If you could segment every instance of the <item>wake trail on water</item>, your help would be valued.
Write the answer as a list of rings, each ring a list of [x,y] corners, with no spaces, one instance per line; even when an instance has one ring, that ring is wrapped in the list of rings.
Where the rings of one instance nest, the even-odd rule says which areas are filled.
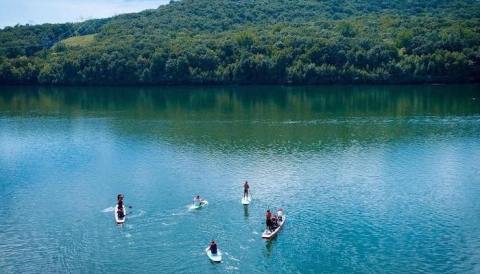
[[[175,222],[170,223],[164,222],[160,223],[164,226],[169,226],[178,224]]]
[[[108,207],[102,210],[103,213],[112,212],[115,210],[115,206],[110,206],[112,207]]]
[[[140,217],[144,215],[145,215],[146,211],[141,209],[139,209],[138,212],[132,215],[129,215],[129,218],[135,218]],[[128,210],[127,213],[128,215]]]
[[[180,216],[185,215],[189,212],[194,210],[195,209],[193,205],[194,204],[188,204],[190,205],[186,205],[184,208],[180,209],[175,209],[175,212],[171,213],[172,216]],[[185,210],[186,208],[186,212]]]
[[[228,253],[226,251],[225,253],[231,260],[236,261],[240,261],[240,259],[236,258]]]

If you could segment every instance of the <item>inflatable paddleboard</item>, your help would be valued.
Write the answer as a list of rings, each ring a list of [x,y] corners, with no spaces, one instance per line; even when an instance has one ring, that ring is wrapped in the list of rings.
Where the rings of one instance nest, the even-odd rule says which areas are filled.
[[[124,217],[120,219],[118,216],[117,212],[118,210],[118,205],[116,205],[115,208],[114,213],[115,219],[117,224],[123,224],[125,222],[126,218],[126,208],[124,204],[123,207]]]
[[[271,239],[276,236],[276,235],[280,230],[283,226],[286,220],[286,216],[283,214],[283,210],[282,209],[281,214],[279,210],[277,214],[278,216],[282,216],[282,220],[278,222],[278,226],[275,230],[271,231],[267,228],[265,230],[262,234],[262,238],[267,239]]]
[[[222,261],[222,254],[220,250],[220,249],[217,248],[217,254],[213,255],[209,249],[209,245],[205,250],[207,254],[207,255],[211,261],[216,262],[218,262],[217,263]]]
[[[242,204],[247,205],[250,203],[251,199],[250,195],[249,195],[246,197],[242,196],[242,201],[241,199]]]
[[[208,206],[208,201],[206,200],[202,200],[198,206],[193,205],[195,206],[192,207],[195,209],[199,209],[205,207],[207,204]]]

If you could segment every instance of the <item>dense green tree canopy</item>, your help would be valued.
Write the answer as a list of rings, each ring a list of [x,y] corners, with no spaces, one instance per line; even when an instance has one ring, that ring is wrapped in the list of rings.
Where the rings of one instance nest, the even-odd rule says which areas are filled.
[[[245,1],[221,0],[184,0],[173,2],[154,10],[73,24],[53,24],[8,27],[0,31],[0,83],[89,84],[164,84],[190,83],[387,83],[428,82],[478,82],[480,78],[480,2],[475,0],[272,0]]]

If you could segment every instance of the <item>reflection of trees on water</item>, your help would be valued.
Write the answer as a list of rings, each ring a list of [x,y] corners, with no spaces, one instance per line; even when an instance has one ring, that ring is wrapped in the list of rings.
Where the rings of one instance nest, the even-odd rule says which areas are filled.
[[[241,87],[139,87],[3,87],[0,96],[0,108],[2,112],[22,113],[35,112],[41,114],[61,113],[66,115],[99,114],[117,115],[146,118],[167,118],[171,119],[195,116],[200,119],[210,119],[214,117],[267,119],[277,121],[301,119],[308,120],[314,118],[364,116],[386,116],[391,117],[415,115],[429,115],[436,116],[466,114],[478,114],[480,110],[480,102],[471,99],[476,97],[480,100],[479,86],[336,86],[302,87],[249,86]]]
[[[253,147],[266,149],[280,146],[290,149],[319,147],[333,144],[340,145],[358,141],[383,142],[409,136],[430,136],[442,130],[443,118],[451,116],[480,115],[480,93],[477,85],[464,86],[346,86],[288,87],[256,86],[234,87],[88,87],[5,87],[0,94],[0,112],[6,115],[57,115],[67,117],[114,117],[118,121],[125,119],[142,120],[142,125],[118,122],[111,126],[125,134],[155,135],[179,144],[200,144],[222,149]],[[433,123],[418,124],[427,116],[433,118]],[[161,120],[162,126],[157,125]]]

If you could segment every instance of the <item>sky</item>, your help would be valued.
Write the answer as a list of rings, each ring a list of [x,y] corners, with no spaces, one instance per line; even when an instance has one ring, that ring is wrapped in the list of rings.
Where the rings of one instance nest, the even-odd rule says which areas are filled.
[[[131,12],[135,12],[147,9],[156,8],[160,5],[167,4],[170,0],[0,0],[0,28],[7,26],[13,26],[17,24],[30,24],[53,23],[74,22],[83,21],[89,19],[110,17],[114,15]]]

